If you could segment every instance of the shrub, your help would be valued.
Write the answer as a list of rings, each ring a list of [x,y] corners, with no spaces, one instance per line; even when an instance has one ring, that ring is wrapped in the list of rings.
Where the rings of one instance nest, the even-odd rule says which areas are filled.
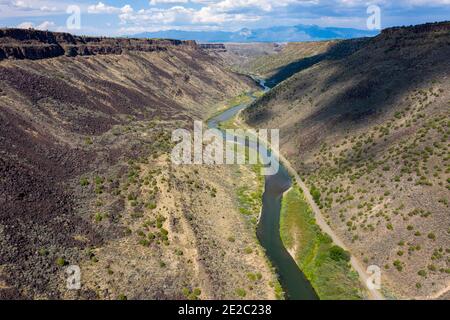
[[[247,276],[250,281],[256,281],[257,279],[256,275],[252,273],[248,273]]]
[[[130,193],[127,197],[128,200],[130,201],[137,200],[137,195],[136,195],[132,193]]]
[[[103,192],[103,186],[101,185],[97,186],[95,189],[95,193],[98,194],[102,194]]]
[[[425,270],[420,270],[418,273],[419,276],[426,277],[427,274]]]
[[[196,297],[197,296],[201,295],[201,290],[199,288],[195,288],[193,291],[193,293]]]
[[[49,253],[50,252],[46,249],[44,248],[40,248],[42,249],[39,249],[39,255],[43,256],[47,256]]]
[[[240,297],[242,298],[246,296],[246,291],[244,289],[240,288],[239,288],[237,289],[236,290],[236,294]]]
[[[145,237],[145,235],[144,231],[140,230],[138,230],[137,233],[137,235],[141,237]]]
[[[63,257],[59,257],[58,259],[57,257],[56,264],[61,267],[65,266],[67,262],[66,261]]]
[[[394,266],[400,273],[403,269],[403,265],[401,261],[399,260],[395,260],[393,263]]]
[[[101,222],[103,219],[103,215],[100,213],[96,213],[95,217],[95,221],[97,222]]]
[[[86,178],[84,177],[80,179],[80,185],[84,187],[89,185],[89,180]]]
[[[330,258],[336,261],[342,261],[349,262],[351,257],[349,252],[345,251],[345,250],[338,246],[332,246],[329,250]]]
[[[156,203],[152,202],[150,202],[146,204],[146,208],[152,210],[156,208],[156,206],[157,208]]]
[[[188,297],[190,294],[190,289],[188,288],[184,288],[183,287],[182,292],[185,297]]]
[[[94,179],[94,181],[96,185],[100,185],[104,183],[104,178],[100,177],[101,176],[96,176]]]
[[[311,189],[311,194],[315,202],[319,205],[320,205],[320,203],[321,195],[320,190],[319,190],[314,186],[312,186]]]

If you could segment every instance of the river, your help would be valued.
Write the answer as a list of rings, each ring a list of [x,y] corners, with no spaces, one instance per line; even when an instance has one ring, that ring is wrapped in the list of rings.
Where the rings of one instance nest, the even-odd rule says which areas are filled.
[[[265,180],[265,190],[262,201],[262,210],[260,219],[257,230],[257,235],[260,243],[264,248],[268,257],[275,268],[279,277],[280,283],[285,293],[287,299],[294,300],[317,300],[318,296],[307,279],[283,244],[280,234],[280,223],[281,205],[283,194],[291,187],[292,181],[287,171],[280,162],[280,169],[277,174],[271,176],[267,176]],[[246,108],[250,104],[242,104],[229,109],[209,120],[208,123],[208,128],[218,128],[220,123],[228,120],[234,117],[242,110]],[[266,87],[264,81],[258,79],[258,81],[266,93],[270,88]],[[260,153],[265,154],[266,150],[264,150]],[[252,99],[257,99],[253,95]]]

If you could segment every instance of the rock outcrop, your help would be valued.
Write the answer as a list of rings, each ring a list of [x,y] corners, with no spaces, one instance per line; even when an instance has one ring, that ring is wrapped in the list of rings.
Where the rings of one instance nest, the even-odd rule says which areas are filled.
[[[397,34],[397,35],[426,33],[443,32],[447,32],[450,28],[450,21],[443,22],[429,23],[424,24],[411,26],[386,28],[387,29],[382,30],[382,35],[388,35]]]
[[[0,29],[0,60],[7,59],[27,59],[34,60],[52,58],[65,55],[68,56],[81,56],[103,54],[121,54],[128,51],[140,51],[144,52],[165,51],[170,47],[182,46],[187,47],[197,48],[195,41],[185,41],[165,39],[146,39],[93,37],[77,36],[66,33],[61,33],[28,29]]]

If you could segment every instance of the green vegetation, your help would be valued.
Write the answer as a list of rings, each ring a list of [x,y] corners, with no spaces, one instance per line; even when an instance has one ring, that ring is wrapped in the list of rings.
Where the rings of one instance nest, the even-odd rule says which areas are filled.
[[[360,286],[357,274],[351,270],[349,263],[350,259],[349,253],[337,246],[333,245],[332,241],[326,234],[322,233],[316,223],[312,212],[304,198],[301,192],[298,188],[292,188],[285,196],[283,200],[280,225],[281,229],[280,231],[283,242],[287,248],[297,248],[296,261],[299,266],[311,283],[321,299],[361,299]]]
[[[239,95],[230,99],[227,103],[228,106],[233,107],[243,104],[247,104],[252,102],[252,97],[246,92],[244,92]]]
[[[220,123],[219,125],[219,129],[223,130],[232,129],[239,129],[239,128],[236,123],[236,117],[233,117],[228,120]]]
[[[66,260],[62,257],[58,257],[60,258],[57,258],[56,263],[58,266],[62,267],[66,265],[67,264]]]
[[[97,222],[101,222],[105,217],[105,215],[101,213],[97,212],[94,217],[94,220]]]
[[[248,247],[244,249],[244,251],[246,254],[250,254],[254,252],[253,251],[250,247]]]
[[[189,288],[185,287],[187,288],[183,288],[182,292],[186,299],[191,300],[199,300],[199,296],[201,295],[201,289],[197,288],[193,289],[192,292]]]
[[[244,186],[237,189],[237,194],[240,214],[241,213],[246,216],[255,228],[257,224],[257,219],[261,211],[262,203],[262,199],[264,183],[264,178],[261,174],[262,164],[257,164],[251,166],[252,171],[256,174],[258,184],[255,191],[255,187]],[[246,148],[246,153],[245,155],[248,159],[248,148]]]
[[[317,205],[321,207],[321,194],[319,189],[318,189],[313,185],[310,190],[310,192],[313,198]]]
[[[236,293],[238,296],[239,297],[244,298],[247,294],[245,290],[241,288],[237,288],[239,289],[236,289]]]
[[[85,138],[85,144],[88,145],[92,145],[93,143],[92,139],[90,137],[86,137],[88,138]]]
[[[48,250],[44,248],[40,248],[38,252],[40,256],[46,256],[50,253],[49,252]]]
[[[80,179],[80,185],[84,187],[89,185],[90,184],[88,178],[84,177]]]
[[[121,294],[118,296],[118,300],[124,301],[127,300],[127,296],[123,294]]]
[[[278,281],[272,282],[272,280],[269,284],[270,286],[274,288],[275,294],[277,300],[283,300],[285,298],[283,289]]]
[[[394,267],[398,270],[397,271],[401,272],[403,270],[403,266],[404,264],[399,260],[395,260],[393,263]]]

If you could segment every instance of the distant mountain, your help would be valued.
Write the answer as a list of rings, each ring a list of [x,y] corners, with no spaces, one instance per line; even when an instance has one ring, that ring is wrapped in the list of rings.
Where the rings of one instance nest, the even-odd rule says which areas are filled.
[[[235,32],[215,31],[190,31],[172,30],[153,32],[140,33],[133,36],[139,38],[166,38],[184,40],[195,40],[199,42],[286,42],[309,41],[313,41],[337,39],[347,39],[361,37],[368,37],[375,36],[380,32],[376,31],[362,30],[348,28],[326,27],[321,27],[313,25],[298,25],[296,26],[283,26],[252,30],[247,28]]]

